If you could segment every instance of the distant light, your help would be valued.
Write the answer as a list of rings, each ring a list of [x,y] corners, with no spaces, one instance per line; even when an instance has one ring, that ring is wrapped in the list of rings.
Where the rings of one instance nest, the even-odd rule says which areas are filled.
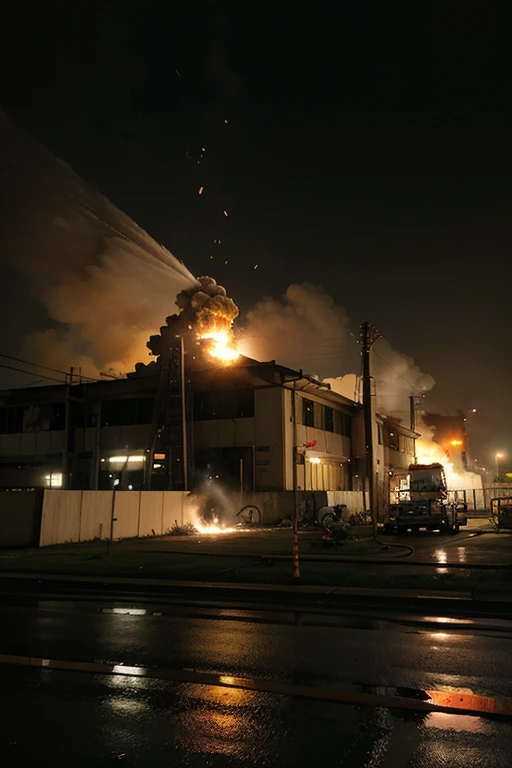
[[[133,490],[133,485],[128,485],[128,490]]]
[[[120,480],[118,479],[114,479],[113,484],[114,487],[118,486],[120,484]]]
[[[52,488],[61,488],[62,486],[63,478],[62,473],[54,473],[45,476],[46,481],[48,486]]]
[[[475,408],[474,407],[471,411],[472,413],[476,413],[477,409]]]
[[[310,463],[315,464],[319,464],[321,463],[321,459],[317,457],[313,457],[309,458]]]
[[[146,458],[142,455],[133,455],[131,456],[116,456],[110,457],[110,463],[131,463],[142,462]]]
[[[154,455],[154,459],[157,460],[165,460],[166,456],[166,454],[164,453],[155,453]]]
[[[452,440],[450,443],[450,445],[456,447],[456,446],[460,446],[464,443],[460,440]]]
[[[503,458],[503,454],[501,453],[496,453],[495,456],[496,459],[500,459]]]

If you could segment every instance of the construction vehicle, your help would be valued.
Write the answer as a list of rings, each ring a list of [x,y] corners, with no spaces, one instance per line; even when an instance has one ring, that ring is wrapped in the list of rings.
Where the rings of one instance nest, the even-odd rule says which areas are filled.
[[[443,465],[438,463],[430,464],[411,464],[408,469],[409,473],[409,488],[397,490],[397,502],[390,505],[388,519],[384,526],[383,534],[403,533],[408,530],[415,531],[422,529],[451,533],[458,533],[460,526],[467,525],[467,505],[464,501],[448,502],[448,492],[446,478]]]

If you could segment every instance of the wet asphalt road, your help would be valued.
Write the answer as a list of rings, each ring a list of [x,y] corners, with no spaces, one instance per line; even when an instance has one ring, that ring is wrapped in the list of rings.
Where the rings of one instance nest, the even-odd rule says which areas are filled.
[[[353,706],[240,689],[121,676],[0,666],[1,699],[9,704],[0,726],[1,765],[110,765],[117,762],[129,766],[262,766],[297,765],[438,768],[509,766],[512,747],[512,723],[464,715],[421,714]],[[5,604],[0,607],[0,653],[84,661],[99,661],[254,678],[359,691],[381,692],[397,686],[419,689],[454,689],[494,696],[512,696],[512,623],[489,620],[454,622],[448,616],[417,617],[389,613],[380,617],[336,611],[296,614],[280,610],[183,604],[179,605],[50,602],[42,600],[38,606]]]

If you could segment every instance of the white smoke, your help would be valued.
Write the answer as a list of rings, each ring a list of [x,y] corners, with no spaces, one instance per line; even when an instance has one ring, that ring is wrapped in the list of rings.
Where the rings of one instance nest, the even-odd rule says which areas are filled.
[[[85,183],[67,166],[15,128],[0,112],[0,160],[3,183],[9,193],[0,213],[3,260],[21,270],[30,278],[34,297],[41,302],[53,323],[51,328],[28,336],[23,352],[28,359],[65,369],[71,365],[82,366],[85,373],[92,374],[105,367],[129,371],[136,361],[148,357],[146,341],[168,314],[178,292],[195,284],[195,279],[184,265],[105,198]]]
[[[420,416],[417,422],[417,429],[421,434],[421,438],[416,443],[416,453],[418,462],[426,464],[436,462],[443,464],[449,490],[460,490],[481,489],[483,485],[482,476],[474,472],[468,471],[464,467],[460,453],[450,457],[443,447],[435,440],[436,435],[435,428],[428,426]]]
[[[377,410],[387,414],[391,414],[400,418],[405,418],[409,411],[409,399],[411,395],[419,396],[424,394],[434,387],[435,381],[431,375],[422,372],[412,357],[395,350],[387,340],[381,339],[375,344],[371,356],[371,371],[376,383],[376,390]]]
[[[335,304],[333,299],[321,287],[306,283],[290,285],[281,300],[266,297],[247,313],[245,328],[238,343],[238,350],[243,354],[259,360],[275,359],[278,363],[296,369],[304,369],[313,375],[323,377],[336,374],[346,358],[348,349],[355,346],[350,330],[348,318],[344,308]]]
[[[291,284],[281,300],[266,298],[247,313],[245,331],[238,345],[239,352],[260,360],[275,359],[278,363],[319,376],[337,392],[353,400],[360,401],[360,347],[357,342],[359,335],[351,332],[346,310],[335,302],[320,286]],[[408,418],[410,394],[419,395],[431,389],[436,383],[431,376],[422,372],[411,357],[394,350],[387,340],[381,339],[376,344],[371,356],[372,374],[374,378],[378,410],[402,418]]]

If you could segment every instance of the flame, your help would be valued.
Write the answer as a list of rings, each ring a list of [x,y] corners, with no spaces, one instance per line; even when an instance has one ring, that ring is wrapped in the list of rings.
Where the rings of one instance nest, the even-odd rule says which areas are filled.
[[[194,522],[195,527],[200,534],[214,534],[233,533],[238,529],[231,527],[225,527],[217,523],[210,523]]]
[[[239,353],[230,347],[231,334],[227,331],[211,331],[201,335],[200,338],[206,340],[210,339],[213,343],[208,350],[209,354],[214,357],[227,363],[231,363],[239,357]]]

